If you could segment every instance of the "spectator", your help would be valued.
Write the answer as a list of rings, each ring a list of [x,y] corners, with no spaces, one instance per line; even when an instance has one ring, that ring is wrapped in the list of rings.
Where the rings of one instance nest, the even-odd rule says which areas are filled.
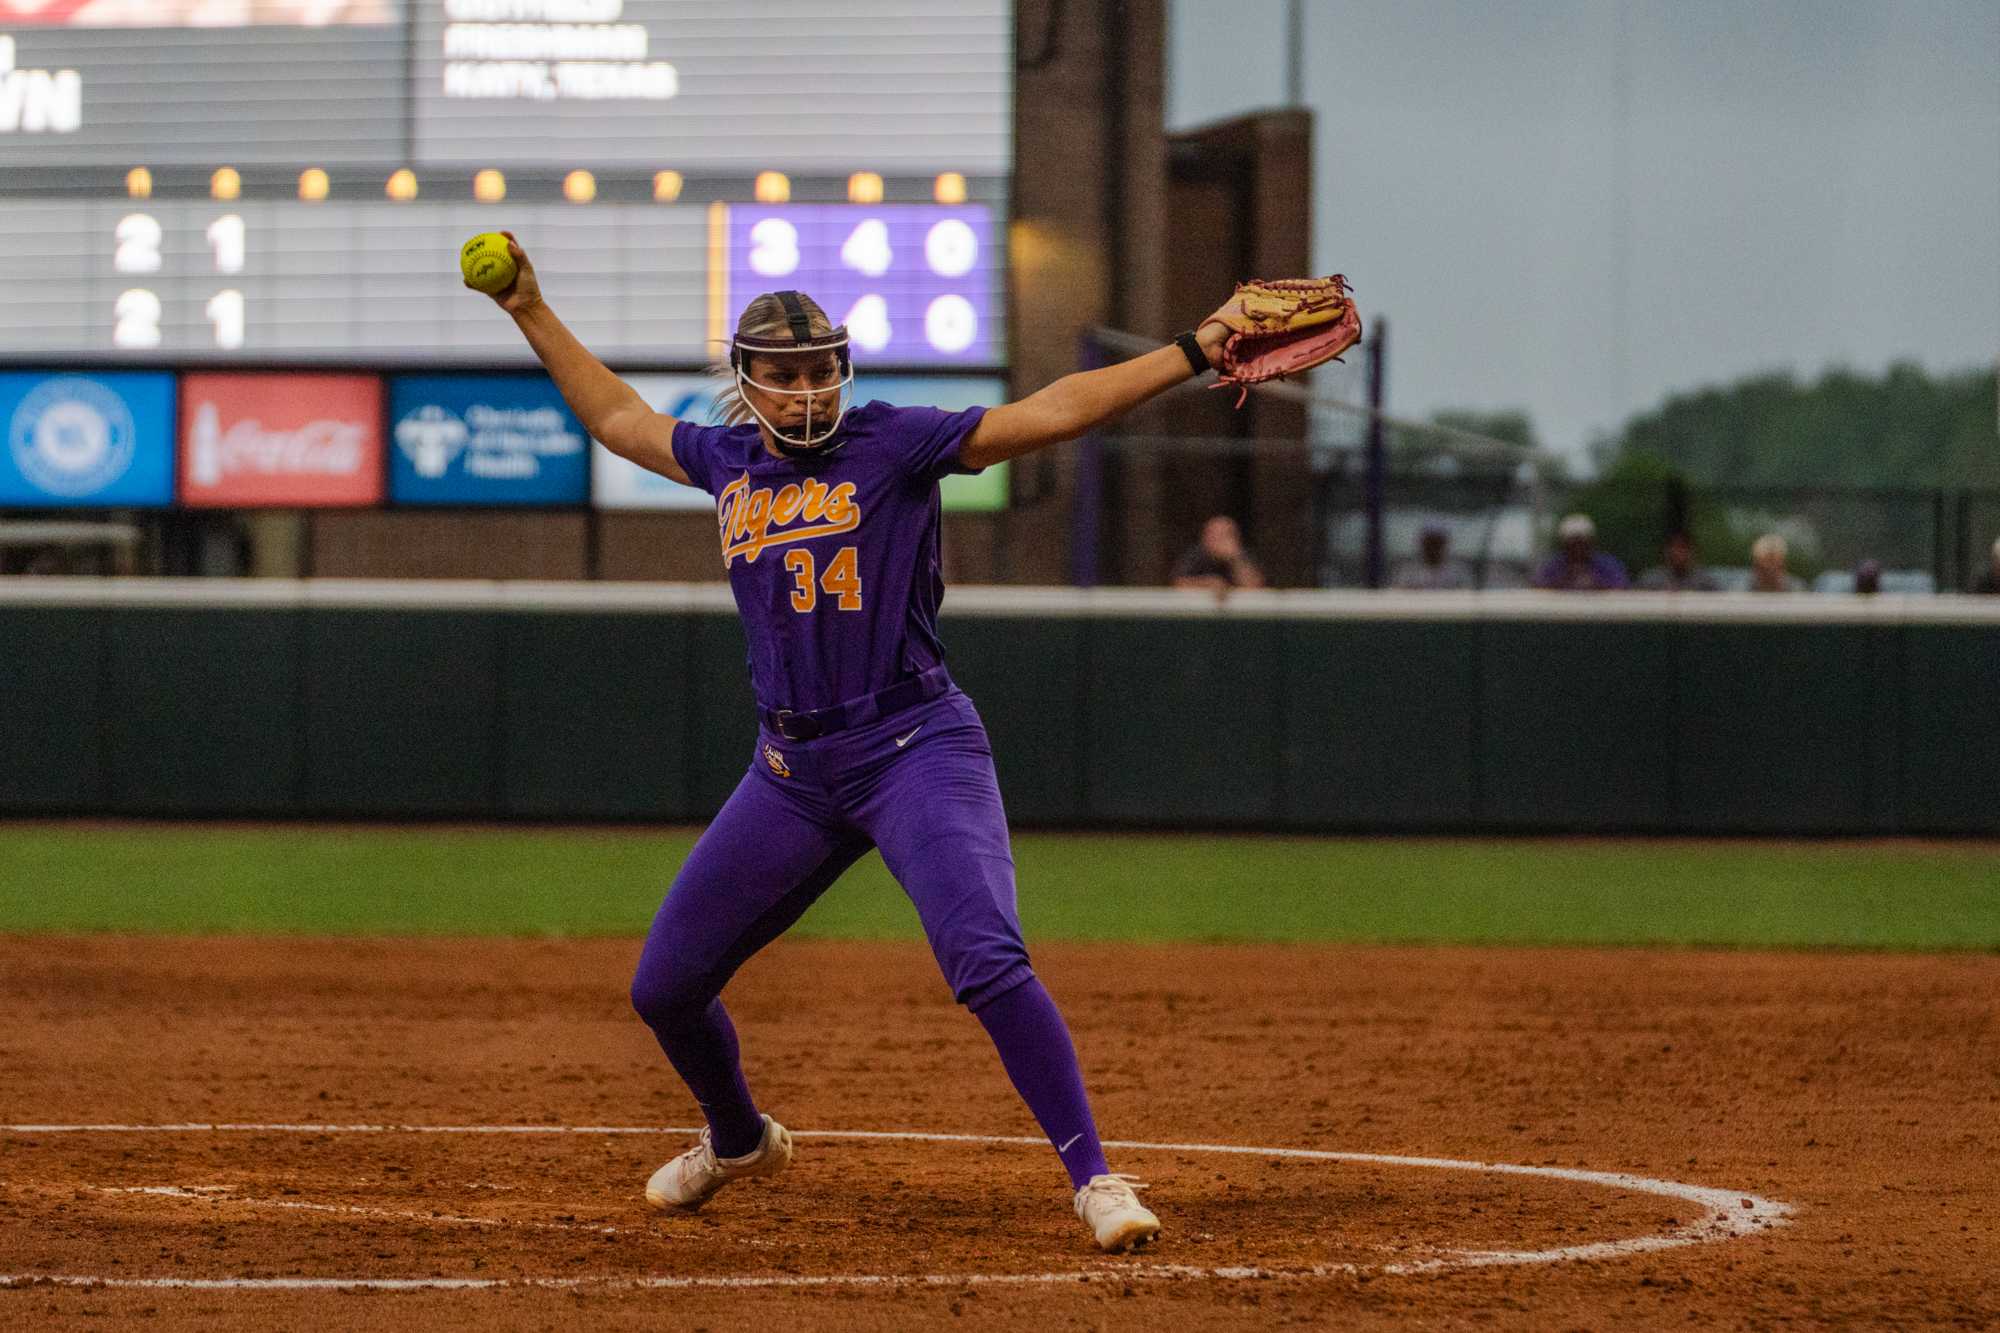
[[[1663,563],[1646,571],[1638,585],[1641,589],[1652,590],[1710,592],[1720,591],[1721,585],[1713,575],[1696,564],[1692,539],[1685,532],[1675,532],[1668,537],[1663,548]]]
[[[1854,576],[1854,592],[1859,595],[1872,595],[1881,592],[1882,568],[1880,562],[1872,559],[1866,559],[1857,565]]]
[[[1171,582],[1175,588],[1212,590],[1225,597],[1231,589],[1261,588],[1266,585],[1262,572],[1244,549],[1236,521],[1225,515],[1214,515],[1204,522],[1199,541],[1184,552],[1173,567]]]
[[[1562,550],[1547,560],[1536,574],[1535,586],[1546,589],[1592,591],[1623,589],[1629,586],[1626,568],[1614,557],[1596,549],[1596,530],[1594,522],[1587,514],[1575,513],[1565,517],[1557,528]]]
[[[1751,575],[1750,592],[1796,592],[1802,590],[1804,584],[1786,570],[1788,547],[1783,537],[1775,533],[1768,533],[1756,539],[1751,549]]]
[[[1424,527],[1420,535],[1418,560],[1403,563],[1392,576],[1391,587],[1405,590],[1459,590],[1470,589],[1475,585],[1470,571],[1464,562],[1449,557],[1450,532],[1442,524],[1429,524]]]
[[[1991,595],[2000,595],[2000,538],[1996,538],[1991,549],[1988,568],[1983,576],[1976,582],[1975,589],[1977,593]]]

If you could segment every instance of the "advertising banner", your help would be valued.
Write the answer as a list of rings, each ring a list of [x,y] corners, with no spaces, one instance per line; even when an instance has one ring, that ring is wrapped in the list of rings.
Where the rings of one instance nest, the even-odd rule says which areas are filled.
[[[679,484],[617,456],[593,440],[591,485],[592,503],[600,509],[637,510],[701,510],[711,508],[714,500],[699,489]],[[978,376],[901,376],[863,373],[857,375],[850,402],[858,405],[876,399],[904,406],[934,406],[953,411],[974,405],[995,406],[1004,401],[1005,382],[999,378]],[[680,419],[706,425],[715,422],[716,395],[728,382],[706,374],[633,374],[623,377],[653,408]],[[995,510],[1007,507],[1009,465],[1002,463],[977,476],[949,475],[940,486],[945,510]]]
[[[600,509],[629,510],[712,510],[714,499],[698,488],[682,485],[620,457],[592,441],[591,490],[593,504]],[[703,373],[681,374],[635,374],[622,376],[654,409],[703,426],[714,422],[715,397],[727,381]]]
[[[586,436],[551,381],[543,374],[398,376],[390,380],[391,459],[390,502],[424,505],[582,505],[588,498]]]
[[[905,376],[858,373],[855,387],[857,403],[877,399],[901,406],[930,406],[953,412],[972,406],[994,407],[1006,402],[1006,383],[1002,378],[981,376]],[[945,511],[989,511],[1006,509],[1010,495],[1010,464],[1005,462],[990,467],[977,475],[947,475],[940,483],[942,506]]]
[[[180,400],[179,500],[192,507],[331,507],[377,505],[383,496],[382,385],[377,376],[318,374],[190,374],[182,377]]]
[[[172,497],[172,448],[175,392],[174,377],[165,373],[116,373],[69,375],[0,372],[0,425],[5,427],[5,444],[0,450],[0,507],[147,507],[168,505]]]

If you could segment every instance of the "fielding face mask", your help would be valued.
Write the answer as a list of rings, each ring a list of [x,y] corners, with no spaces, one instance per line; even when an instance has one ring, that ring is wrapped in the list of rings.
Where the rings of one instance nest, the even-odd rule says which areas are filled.
[[[848,407],[853,376],[847,331],[843,325],[817,337],[811,333],[810,320],[796,291],[781,291],[774,294],[785,309],[790,327],[787,334],[770,337],[737,336],[731,342],[730,363],[744,402],[774,440],[779,451],[791,457],[816,457],[831,453],[844,442],[835,438]],[[805,389],[783,389],[750,380],[748,368],[751,354],[778,355],[833,351],[840,372],[834,384]],[[764,393],[806,400],[803,423],[782,426],[768,420],[747,391],[752,386]],[[817,400],[829,392],[837,393],[835,410],[829,415],[819,408]]]

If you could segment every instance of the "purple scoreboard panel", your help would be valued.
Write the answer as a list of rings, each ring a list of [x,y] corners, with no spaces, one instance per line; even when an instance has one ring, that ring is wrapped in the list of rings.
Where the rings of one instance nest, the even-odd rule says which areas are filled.
[[[990,209],[982,205],[901,205],[796,204],[727,206],[727,284],[718,309],[710,309],[711,338],[727,339],[744,304],[762,292],[791,288],[812,296],[835,322],[847,324],[857,360],[904,365],[999,366],[1005,353],[999,292],[1004,261]]]

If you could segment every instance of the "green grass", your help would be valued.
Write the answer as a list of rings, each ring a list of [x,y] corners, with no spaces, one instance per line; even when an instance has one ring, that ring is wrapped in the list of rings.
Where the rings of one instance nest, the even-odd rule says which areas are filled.
[[[1318,839],[1235,836],[1029,835],[1016,840],[1023,916],[1031,939],[1414,941],[1473,944],[1655,944],[1927,950],[2000,949],[2000,857],[1987,845]],[[640,934],[693,839],[693,831],[509,830],[0,824],[0,931],[261,932],[387,934]],[[797,933],[842,938],[916,938],[916,917],[876,857],[870,856],[809,913]]]

